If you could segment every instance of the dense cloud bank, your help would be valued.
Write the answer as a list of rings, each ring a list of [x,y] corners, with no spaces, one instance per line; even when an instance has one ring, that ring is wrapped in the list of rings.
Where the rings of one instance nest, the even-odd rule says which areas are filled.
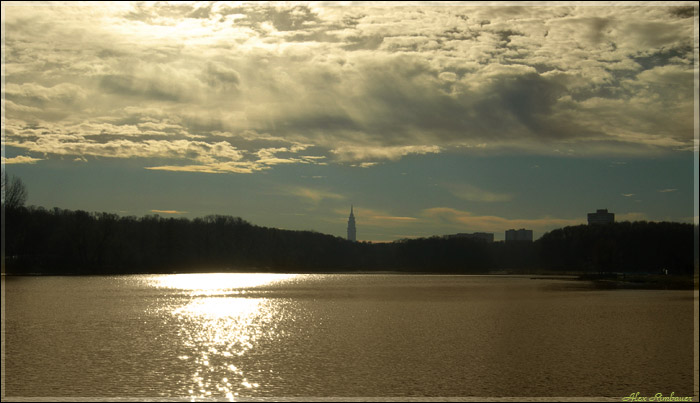
[[[81,5],[44,4],[30,7],[3,3],[5,54],[5,145],[22,149],[28,156],[10,161],[24,163],[57,156],[84,161],[104,157],[157,159],[161,163],[143,162],[149,169],[219,173],[251,173],[282,164],[353,164],[364,166],[409,155],[441,152],[492,153],[517,152],[587,156],[616,154],[651,155],[698,148],[693,138],[694,95],[693,22],[697,6],[338,6],[251,4],[210,3]]]

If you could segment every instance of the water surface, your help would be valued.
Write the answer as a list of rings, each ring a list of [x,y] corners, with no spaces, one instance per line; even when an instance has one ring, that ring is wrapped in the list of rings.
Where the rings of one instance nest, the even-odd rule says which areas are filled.
[[[655,395],[693,396],[695,295],[690,291],[626,290],[594,290],[577,281],[497,276],[226,274],[151,275],[67,277],[5,277],[5,391],[7,396],[171,397],[232,399],[246,397],[315,396],[494,396],[553,397]]]

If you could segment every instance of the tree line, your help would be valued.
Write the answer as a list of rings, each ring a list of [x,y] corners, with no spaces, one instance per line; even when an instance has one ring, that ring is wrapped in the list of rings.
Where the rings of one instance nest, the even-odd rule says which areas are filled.
[[[694,269],[694,239],[697,235],[697,225],[667,222],[623,222],[611,224],[570,226],[548,232],[535,242],[485,242],[473,239],[436,237],[401,240],[389,243],[350,242],[342,238],[310,231],[294,231],[256,226],[238,217],[212,215],[201,218],[165,218],[155,215],[124,217],[114,214],[23,206],[27,190],[12,204],[3,202],[5,255],[3,263],[6,273],[83,274],[156,273],[210,271],[255,271],[320,272],[389,270],[394,271],[474,274],[500,270],[515,272],[553,271],[603,273],[612,272],[649,273],[692,274]]]

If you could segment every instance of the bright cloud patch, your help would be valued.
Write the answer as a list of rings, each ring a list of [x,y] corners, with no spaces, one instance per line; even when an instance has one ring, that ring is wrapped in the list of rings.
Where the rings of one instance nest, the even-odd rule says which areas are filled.
[[[151,212],[161,214],[168,214],[177,215],[184,214],[188,213],[186,211],[168,210],[159,210],[153,209],[155,210],[151,210]]]
[[[10,158],[2,157],[2,163],[5,164],[32,164],[37,162],[38,161],[42,160],[43,159],[24,156],[18,156]]]

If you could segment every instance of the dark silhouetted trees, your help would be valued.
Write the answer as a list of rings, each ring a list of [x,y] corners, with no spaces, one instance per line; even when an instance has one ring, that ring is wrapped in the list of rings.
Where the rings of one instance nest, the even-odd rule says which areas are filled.
[[[674,274],[692,274],[694,265],[694,226],[690,224],[667,222],[621,222],[604,225],[584,225],[567,227],[549,232],[538,240],[541,266],[546,269],[579,271],[605,273],[616,272],[647,273],[659,273],[665,269]]]
[[[239,218],[219,215],[190,220],[182,218],[164,218],[154,215],[142,217],[122,217],[112,214],[57,209],[49,210],[39,207],[19,207],[6,210],[6,268],[9,273],[119,273],[230,270],[267,270],[274,271],[303,270],[308,271],[352,269],[358,264],[353,249],[359,246],[340,238],[308,231],[289,231],[255,226]]]
[[[20,178],[13,176],[12,179],[9,179],[3,169],[2,176],[2,204],[3,208],[10,208],[12,209],[22,207],[26,203],[27,195],[27,190]]]
[[[310,231],[293,231],[259,227],[237,217],[213,215],[191,220],[183,218],[165,218],[155,215],[141,217],[121,217],[115,214],[7,205],[5,221],[6,269],[8,273],[101,274],[156,272],[247,271],[327,272],[361,270],[386,270],[412,272],[482,273],[494,270],[508,270],[512,272],[554,271],[603,273],[610,272],[659,273],[665,268],[674,274],[691,274],[693,270],[693,225],[680,223],[624,222],[607,225],[565,227],[549,232],[536,242],[485,242],[473,239],[432,237],[384,243],[350,242],[341,238]]]

